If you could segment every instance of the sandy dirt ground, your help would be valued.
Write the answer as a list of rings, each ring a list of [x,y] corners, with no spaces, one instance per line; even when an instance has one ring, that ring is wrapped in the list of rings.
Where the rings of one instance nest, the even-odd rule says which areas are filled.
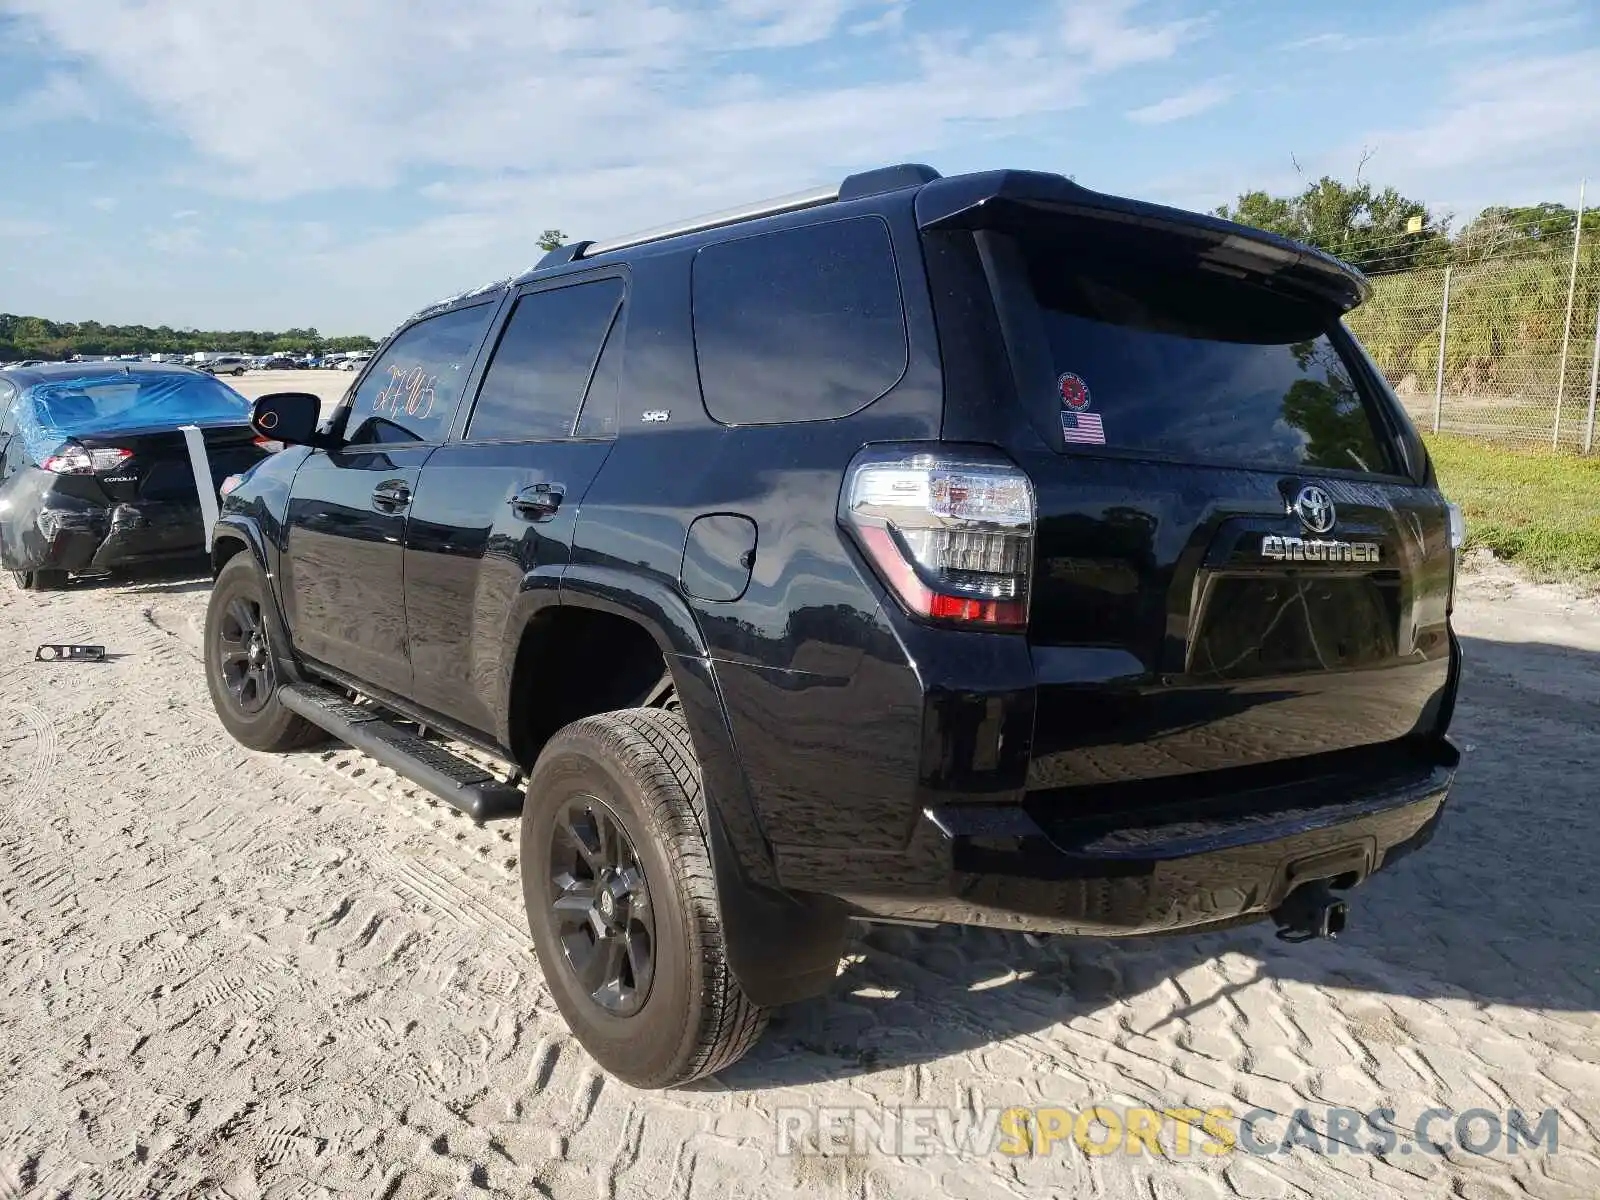
[[[207,581],[171,575],[79,585],[46,597],[0,588],[0,1197],[413,1198],[443,1196],[650,1198],[751,1197],[1338,1197],[1583,1198],[1600,1195],[1600,871],[1600,605],[1487,565],[1463,581],[1458,621],[1471,663],[1456,722],[1466,761],[1439,839],[1356,895],[1349,932],[1339,942],[1289,947],[1260,928],[1136,943],[1060,939],[1035,949],[1017,937],[970,930],[871,930],[853,948],[829,997],[781,1012],[761,1046],[722,1078],[674,1093],[638,1093],[603,1076],[566,1033],[540,976],[520,910],[514,822],[476,827],[360,755],[336,746],[284,757],[248,753],[225,736],[208,702],[197,650]],[[860,1154],[780,1157],[775,1117],[795,1106],[1066,1106],[1098,1104],[1269,1110],[1393,1107],[1402,1135],[1429,1109],[1561,1110],[1558,1151],[1270,1155],[1085,1155],[1066,1142],[1048,1156]],[[105,665],[35,665],[37,642],[104,642],[112,657]]]

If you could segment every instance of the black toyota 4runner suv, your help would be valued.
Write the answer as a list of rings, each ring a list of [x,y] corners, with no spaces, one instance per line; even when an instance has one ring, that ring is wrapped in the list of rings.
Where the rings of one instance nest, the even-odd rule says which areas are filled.
[[[214,533],[206,667],[220,720],[247,747],[287,751],[332,733],[480,819],[521,814],[520,864],[527,915],[547,983],[576,1036],[605,1068],[639,1087],[676,1084],[728,1067],[755,1042],[769,1007],[818,994],[834,979],[851,919],[972,923],[1019,931],[1121,936],[1199,930],[1270,917],[1291,938],[1338,932],[1346,891],[1424,844],[1434,833],[1459,756],[1446,737],[1461,668],[1450,619],[1459,528],[1414,428],[1341,319],[1368,291],[1359,273],[1318,251],[1233,223],[1093,192],[1055,175],[1009,171],[946,178],[918,165],[855,174],[834,188],[607,243],[563,246],[525,275],[423,310],[391,335],[325,423],[315,397],[287,392],[256,402],[257,432],[290,444],[231,485]]]

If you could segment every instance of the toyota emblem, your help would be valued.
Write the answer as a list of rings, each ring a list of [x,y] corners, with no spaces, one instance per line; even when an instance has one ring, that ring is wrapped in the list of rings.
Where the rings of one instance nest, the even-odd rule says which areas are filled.
[[[1336,522],[1336,509],[1325,489],[1315,485],[1309,485],[1301,488],[1292,506],[1293,512],[1298,516],[1306,530],[1315,534],[1324,534],[1332,530]]]

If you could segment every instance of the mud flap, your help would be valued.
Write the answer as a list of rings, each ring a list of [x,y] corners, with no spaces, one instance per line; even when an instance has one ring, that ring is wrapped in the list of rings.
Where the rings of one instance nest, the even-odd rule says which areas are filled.
[[[730,968],[749,1000],[764,1007],[793,1003],[823,994],[833,982],[851,930],[845,907],[833,898],[813,893],[795,893],[765,884],[753,876],[769,853],[744,788],[709,662],[689,656],[675,656],[672,662],[673,676],[701,765],[709,828],[707,832]],[[767,857],[767,877],[777,879]]]

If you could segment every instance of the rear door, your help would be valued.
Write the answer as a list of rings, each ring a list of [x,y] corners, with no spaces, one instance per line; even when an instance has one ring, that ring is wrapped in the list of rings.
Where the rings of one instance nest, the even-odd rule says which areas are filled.
[[[1035,482],[1039,519],[1029,633],[1039,686],[1031,786],[1045,788],[1149,779],[1294,760],[1391,743],[1430,723],[1445,686],[1450,652],[1447,611],[1453,560],[1444,501],[1425,479],[1409,429],[1341,325],[1337,307],[1259,278],[1246,268],[1210,269],[1126,239],[1108,245],[1079,223],[976,235],[976,247],[1005,330],[1019,419],[989,425]]]
[[[515,299],[470,408],[465,405],[456,436],[430,457],[411,507],[405,550],[405,596],[417,702],[492,736],[510,665],[505,645],[507,625],[538,606],[556,603],[580,504],[610,450],[615,436],[623,338],[625,279],[609,272],[527,288]]]
[[[304,460],[291,485],[281,566],[282,602],[297,649],[310,658],[391,692],[407,694],[412,678],[405,613],[403,548],[407,520],[420,468],[438,446],[448,428],[498,304],[499,294],[491,300],[427,317],[397,334],[345,401],[334,420],[347,441],[336,451],[315,450]]]

